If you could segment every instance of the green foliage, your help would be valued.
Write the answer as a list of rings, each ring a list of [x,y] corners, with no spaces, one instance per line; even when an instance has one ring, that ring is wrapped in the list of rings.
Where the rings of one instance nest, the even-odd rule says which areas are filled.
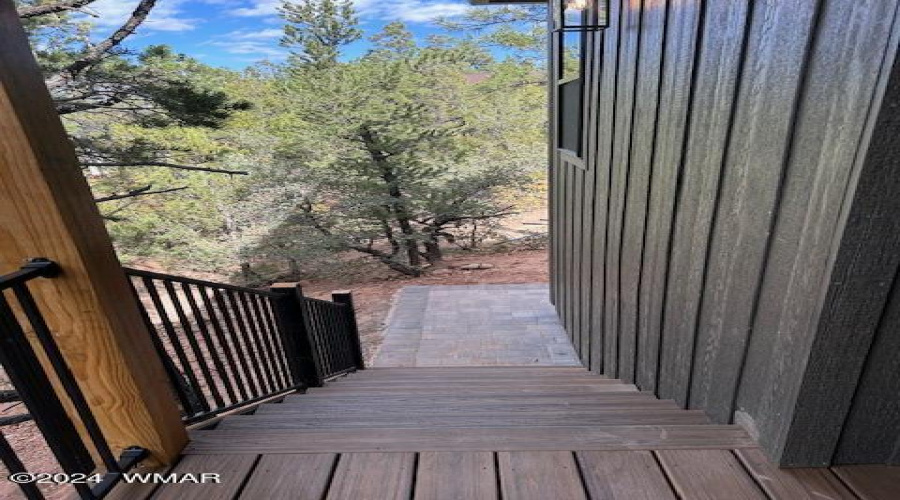
[[[351,0],[302,0],[295,2],[285,0],[279,11],[286,22],[281,44],[292,49],[292,59],[295,64],[306,64],[318,67],[323,67],[335,64],[340,53],[340,48],[359,39],[363,35],[358,26],[359,22]]]
[[[370,51],[350,61],[341,50],[361,37],[357,17],[349,0],[301,0],[283,3],[281,11],[286,23],[282,42],[293,54],[284,64],[265,63],[240,72],[212,68],[163,46],[151,46],[136,54],[116,48],[87,73],[66,81],[56,90],[62,113],[85,163],[90,182],[98,197],[126,193],[137,187],[180,190],[153,196],[126,197],[100,204],[121,256],[128,262],[154,261],[179,272],[190,270],[230,275],[250,266],[258,274],[241,278],[257,282],[313,271],[321,262],[332,266],[343,252],[360,252],[402,273],[417,274],[442,257],[442,247],[475,245],[493,231],[503,217],[514,212],[544,172],[546,115],[542,62],[527,58],[494,59],[490,51],[494,40],[441,35],[417,41],[402,23],[392,23],[370,38]],[[31,31],[49,81],[84,56],[90,28],[55,14],[32,24]],[[99,82],[108,82],[116,98],[97,94],[74,100],[66,99]],[[249,176],[225,175],[168,167],[164,164],[246,172]],[[498,37],[529,37],[528,31],[491,30]]]

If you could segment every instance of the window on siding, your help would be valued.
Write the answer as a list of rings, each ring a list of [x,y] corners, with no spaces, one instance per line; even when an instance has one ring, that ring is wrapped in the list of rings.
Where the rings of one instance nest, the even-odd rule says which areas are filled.
[[[557,122],[557,147],[573,153],[581,158],[583,147],[583,130],[584,122],[583,111],[584,65],[585,61],[584,46],[585,34],[577,32],[555,32],[556,44]]]

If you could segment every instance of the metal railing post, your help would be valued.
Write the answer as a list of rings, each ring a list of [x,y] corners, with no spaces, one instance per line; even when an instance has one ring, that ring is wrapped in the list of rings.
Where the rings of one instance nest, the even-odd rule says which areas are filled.
[[[361,341],[356,317],[352,292],[344,290],[345,291],[336,291],[332,293],[332,298],[335,303],[346,305],[346,313],[349,327],[348,338],[350,342],[351,352],[353,358],[357,369],[361,370],[365,368],[364,356],[362,350]]]
[[[291,350],[291,370],[296,380],[304,382],[308,387],[320,387],[324,384],[323,373],[315,351],[315,347],[310,337],[310,330],[304,309],[302,288],[298,285],[274,284],[269,290],[282,296],[275,300],[275,312],[285,346]]]

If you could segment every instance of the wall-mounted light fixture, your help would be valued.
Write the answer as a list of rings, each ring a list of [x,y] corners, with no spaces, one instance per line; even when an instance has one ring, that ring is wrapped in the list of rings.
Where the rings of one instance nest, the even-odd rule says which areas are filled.
[[[602,30],[608,27],[610,4],[609,0],[551,0],[554,10],[554,30],[564,32],[581,32]]]

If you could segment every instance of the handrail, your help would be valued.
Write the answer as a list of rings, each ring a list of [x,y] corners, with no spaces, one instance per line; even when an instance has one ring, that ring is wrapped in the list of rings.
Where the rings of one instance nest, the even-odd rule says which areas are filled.
[[[281,394],[321,385],[325,380],[363,367],[351,297],[347,293],[334,302],[304,297],[299,289],[281,289],[261,290],[147,271],[125,268],[145,320],[153,334],[152,340],[170,380],[174,394],[182,409],[184,421],[189,424],[199,423],[219,415]]]
[[[0,277],[0,363],[32,417],[36,425],[65,473],[93,475],[100,467],[105,468],[101,481],[91,488],[86,482],[72,485],[82,499],[99,499],[106,495],[121,478],[123,473],[136,465],[148,456],[148,450],[138,447],[128,447],[117,460],[90,407],[28,287],[28,282],[41,277],[52,278],[60,273],[59,265],[47,259],[40,258],[31,260],[19,270]],[[26,468],[4,435],[0,432],[0,458],[10,474],[27,472]],[[34,482],[19,483],[20,488],[27,499],[43,499],[44,495]],[[78,422],[68,412],[52,382],[52,378],[58,380],[61,389],[75,410]],[[27,330],[33,331],[43,355],[49,363],[52,376],[41,362],[35,347],[28,339]],[[89,449],[95,450],[102,464],[96,463]],[[84,428],[88,443],[78,430],[78,424]]]
[[[219,414],[281,394],[304,388],[304,381],[296,378],[289,368],[290,360],[294,356],[278,325],[272,301],[280,296],[271,292],[153,272],[125,268],[145,321],[153,334],[152,341],[162,361],[182,410],[184,422],[191,424],[207,420]]]

